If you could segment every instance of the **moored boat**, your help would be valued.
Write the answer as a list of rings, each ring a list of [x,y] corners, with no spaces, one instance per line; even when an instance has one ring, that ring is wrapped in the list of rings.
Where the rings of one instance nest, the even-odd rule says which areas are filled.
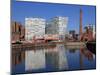
[[[96,42],[94,41],[88,41],[86,44],[87,49],[91,51],[92,53],[96,54]]]

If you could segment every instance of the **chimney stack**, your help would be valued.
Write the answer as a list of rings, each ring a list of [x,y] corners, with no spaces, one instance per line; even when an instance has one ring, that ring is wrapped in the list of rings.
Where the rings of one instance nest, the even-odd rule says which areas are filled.
[[[82,34],[82,9],[80,9],[80,21],[79,32],[79,36],[81,42]]]

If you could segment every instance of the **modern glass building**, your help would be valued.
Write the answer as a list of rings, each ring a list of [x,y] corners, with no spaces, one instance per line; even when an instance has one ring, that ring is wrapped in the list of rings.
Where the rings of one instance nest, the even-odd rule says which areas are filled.
[[[68,22],[68,17],[64,17],[58,16],[60,17],[55,17],[51,19],[52,20],[48,22],[46,28],[46,34],[58,34],[60,39],[63,39],[66,33],[66,30]]]

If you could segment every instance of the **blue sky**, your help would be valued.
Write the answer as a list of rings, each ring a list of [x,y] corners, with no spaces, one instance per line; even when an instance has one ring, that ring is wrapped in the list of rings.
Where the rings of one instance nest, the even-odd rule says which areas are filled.
[[[68,17],[68,25],[66,30],[69,31],[69,30],[73,30],[73,29],[77,31],[78,33],[79,29],[79,22],[80,24],[79,20],[80,12],[80,8],[82,9],[83,13],[83,27],[87,25],[88,24],[92,24],[96,25],[96,20],[95,22],[96,17],[96,13],[95,9],[96,10],[95,6],[77,5],[65,4],[47,3],[30,2],[17,1],[13,1],[11,5],[11,20],[14,21],[21,22],[24,26],[25,21],[25,17],[40,17],[46,19],[47,21],[56,16],[63,16]]]

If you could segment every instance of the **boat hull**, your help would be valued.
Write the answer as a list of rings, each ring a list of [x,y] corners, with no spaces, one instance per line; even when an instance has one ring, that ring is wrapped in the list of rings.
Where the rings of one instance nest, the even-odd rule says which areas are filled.
[[[87,49],[93,53],[96,54],[96,42],[87,42],[86,45]]]

